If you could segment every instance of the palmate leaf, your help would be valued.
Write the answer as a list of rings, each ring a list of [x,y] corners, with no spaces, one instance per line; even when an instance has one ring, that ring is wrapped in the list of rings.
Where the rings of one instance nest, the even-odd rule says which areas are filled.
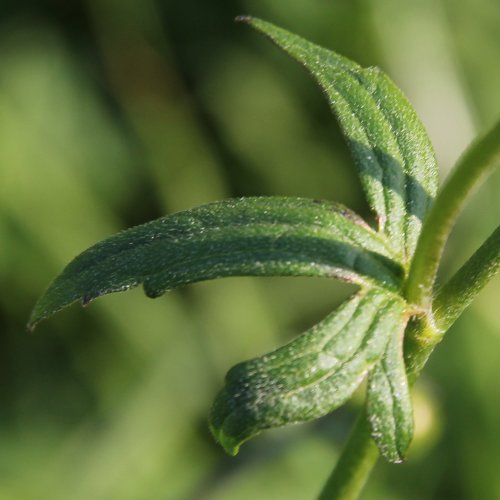
[[[119,233],[95,245],[76,257],[52,283],[36,304],[30,320],[30,327],[34,327],[39,321],[78,300],[87,303],[104,294],[125,290],[143,283],[146,295],[156,297],[168,290],[193,282],[229,276],[304,276],[333,277],[362,285],[375,285],[392,290],[399,289],[402,270],[391,258],[391,251],[384,239],[367,226],[358,216],[341,205],[315,200],[278,197],[237,199],[217,202],[161,218]]]
[[[236,365],[227,374],[225,387],[216,399],[210,417],[210,427],[215,437],[229,453],[236,454],[241,444],[262,430],[287,424],[307,421],[324,415],[343,404],[354,392],[370,370],[383,356],[390,337],[403,331],[405,323],[405,303],[400,297],[380,289],[359,292],[321,322],[285,346],[267,355]]]
[[[433,150],[423,127],[410,104],[388,77],[377,68],[362,68],[354,62],[258,19],[244,18],[305,66],[324,90],[352,152],[368,202],[376,217],[377,232],[345,207],[327,202],[297,198],[248,198],[217,202],[161,218],[115,235],[93,246],[74,259],[54,281],[36,304],[29,323],[31,329],[41,320],[79,299],[85,304],[102,295],[127,289],[142,284],[147,295],[154,298],[168,290],[198,281],[231,276],[308,276],[338,278],[359,285],[359,292],[324,320],[287,345],[267,355],[239,364],[228,372],[225,386],[215,401],[210,417],[210,427],[215,437],[229,453],[236,454],[241,443],[265,429],[317,418],[335,409],[348,399],[364,379],[368,377],[367,414],[373,437],[384,457],[393,462],[401,461],[411,440],[413,424],[410,396],[401,347],[409,311],[401,293],[424,218],[437,190],[437,172]]]
[[[425,131],[414,110],[399,88],[378,68],[363,68],[354,62],[331,51],[318,46],[260,19],[242,16],[239,20],[247,22],[266,35],[298,61],[312,74],[324,91],[350,146],[369,203],[377,218],[379,229],[387,235],[394,249],[406,263],[410,261],[422,226],[422,222],[437,191],[438,176],[436,163],[432,146]]]

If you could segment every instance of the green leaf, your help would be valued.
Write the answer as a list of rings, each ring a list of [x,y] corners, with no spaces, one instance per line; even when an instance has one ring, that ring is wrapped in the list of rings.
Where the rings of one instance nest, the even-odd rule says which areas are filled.
[[[268,36],[279,46],[304,65],[315,78],[324,91],[350,146],[369,203],[376,216],[379,228],[388,236],[393,247],[408,264],[414,251],[423,220],[436,193],[438,181],[437,169],[433,149],[426,133],[414,110],[406,98],[390,79],[379,68],[364,68],[344,57],[309,42],[269,23],[255,18],[244,17],[238,19],[247,22]]]
[[[397,330],[390,332],[390,337],[385,354],[381,360],[374,368],[369,375],[367,391],[367,415],[371,430],[372,437],[376,443],[382,456],[391,462],[396,463],[402,462],[413,435],[413,412],[410,392],[403,355],[403,336],[405,324],[404,321]]]
[[[391,258],[391,252],[384,238],[373,231],[355,214],[342,206],[323,201],[291,198],[272,197],[268,198],[247,198],[216,202],[158,219],[117,234],[93,246],[75,258],[53,282],[35,306],[28,326],[33,327],[36,323],[79,299],[85,304],[104,294],[126,290],[142,283],[146,294],[151,297],[156,297],[173,288],[198,281],[230,276],[305,276],[334,277],[361,285],[375,284],[395,291],[399,288],[402,270]]]
[[[228,372],[225,386],[215,401],[210,417],[210,427],[215,437],[230,454],[236,454],[242,443],[265,429],[306,421],[325,415],[343,404],[353,393],[369,371],[380,359],[393,332],[400,331],[404,322],[405,302],[397,296],[381,289],[359,292],[321,322],[290,343],[271,353],[237,365]]]

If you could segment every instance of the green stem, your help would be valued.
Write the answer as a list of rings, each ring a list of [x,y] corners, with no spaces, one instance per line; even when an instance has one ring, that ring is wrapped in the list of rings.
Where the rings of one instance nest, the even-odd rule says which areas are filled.
[[[441,256],[447,239],[455,221],[468,195],[500,162],[500,122],[498,122],[487,134],[470,146],[459,160],[436,199],[424,224],[417,246],[407,282],[406,297],[408,302],[430,313],[435,280]]]
[[[447,283],[436,291],[433,307],[435,323],[440,330],[446,331],[473,300],[479,292],[495,275],[500,267],[500,225],[492,234]]]
[[[353,500],[357,499],[371,472],[378,458],[379,454],[378,450],[371,437],[365,413],[363,412],[360,416],[344,448],[336,466],[317,500]]]
[[[445,285],[436,290],[432,308],[432,315],[425,315],[412,318],[405,332],[405,341],[404,345],[405,363],[410,384],[414,383],[435,347],[445,333],[486,284],[493,278],[500,268],[500,225],[481,246]]]

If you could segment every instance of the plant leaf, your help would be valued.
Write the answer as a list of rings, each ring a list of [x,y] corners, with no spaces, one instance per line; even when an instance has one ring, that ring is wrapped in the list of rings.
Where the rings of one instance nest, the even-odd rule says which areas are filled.
[[[271,197],[267,198],[245,198],[216,202],[161,218],[119,233],[93,246],[75,258],[54,281],[36,304],[29,323],[31,329],[39,321],[80,299],[85,304],[104,294],[126,290],[142,283],[146,294],[155,298],[168,290],[193,282],[229,276],[307,276],[334,277],[362,285],[373,284],[395,290],[400,286],[401,268],[391,260],[391,252],[383,238],[372,230],[356,215],[344,207],[327,202],[296,198]]]
[[[391,332],[386,351],[382,359],[373,369],[368,377],[367,398],[367,416],[371,429],[372,437],[376,443],[382,456],[391,462],[396,463],[402,462],[413,435],[413,412],[410,392],[403,355],[403,336],[405,324],[404,322],[399,329]]]
[[[438,176],[433,149],[426,133],[414,110],[399,88],[379,68],[363,68],[354,62],[331,51],[318,46],[260,19],[244,17],[238,19],[248,23],[268,36],[279,46],[304,65],[315,78],[324,91],[350,146],[369,203],[376,216],[379,228],[388,236],[394,248],[407,264],[411,260],[424,218],[437,190]]]
[[[380,289],[359,292],[321,322],[288,344],[266,355],[238,364],[227,373],[225,386],[216,399],[210,417],[210,428],[215,437],[229,454],[236,454],[242,443],[265,429],[306,421],[325,415],[341,405],[351,396],[369,371],[384,353],[389,337],[396,331],[400,331],[404,322],[405,303],[400,297]]]

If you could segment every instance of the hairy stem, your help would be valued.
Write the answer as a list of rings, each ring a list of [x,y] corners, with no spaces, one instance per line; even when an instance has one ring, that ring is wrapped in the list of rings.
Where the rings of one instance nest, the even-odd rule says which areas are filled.
[[[378,458],[379,454],[378,450],[371,437],[370,431],[364,410],[358,420],[344,448],[335,468],[326,483],[317,500],[353,500],[357,499],[369,476]]]
[[[407,282],[406,297],[409,302],[429,312],[431,308],[433,288],[442,253],[449,234],[458,215],[468,195],[500,162],[500,121],[488,133],[470,146],[459,160],[437,197],[425,222],[417,246]]]
[[[448,329],[481,290],[500,269],[500,225],[492,234],[446,284],[437,290],[433,305],[435,322],[439,329],[444,331]]]

